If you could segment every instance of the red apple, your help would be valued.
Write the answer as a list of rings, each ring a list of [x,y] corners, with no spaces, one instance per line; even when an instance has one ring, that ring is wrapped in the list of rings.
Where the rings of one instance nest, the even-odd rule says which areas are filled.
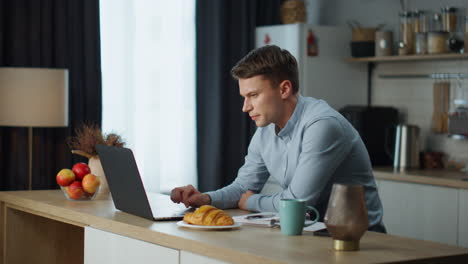
[[[81,182],[79,181],[75,181],[70,185],[66,187],[66,191],[70,199],[81,199],[79,198],[83,197],[84,193]]]
[[[72,171],[75,173],[77,180],[82,180],[84,176],[90,173],[91,173],[91,171],[88,165],[85,163],[79,162],[81,163],[77,163],[72,167]]]
[[[75,182],[75,175],[73,171],[68,169],[62,169],[56,176],[56,180],[59,185],[62,186],[66,186],[70,185],[74,180]]]
[[[93,174],[88,174],[83,178],[82,182],[82,186],[84,191],[90,194],[94,194],[98,188],[100,184],[100,178]]]

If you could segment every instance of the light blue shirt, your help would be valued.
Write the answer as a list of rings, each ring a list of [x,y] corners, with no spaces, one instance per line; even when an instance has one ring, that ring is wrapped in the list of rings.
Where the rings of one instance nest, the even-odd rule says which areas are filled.
[[[278,204],[280,199],[287,198],[306,199],[309,205],[316,207],[319,211],[322,219],[325,213],[333,183],[356,184],[363,185],[365,189],[365,197],[368,210],[370,230],[375,227],[379,230],[383,229],[382,218],[383,212],[381,202],[377,190],[368,153],[358,133],[350,123],[340,114],[328,105],[325,101],[298,95],[298,102],[292,115],[285,127],[276,135],[275,125],[271,124],[257,129],[250,143],[244,165],[239,169],[237,177],[232,184],[213,192],[207,192],[211,198],[213,206],[224,209],[237,207],[241,194],[248,190],[260,192],[269,177],[276,179],[282,187],[282,191],[272,195],[254,194],[247,201],[247,209],[253,211],[278,211]]]

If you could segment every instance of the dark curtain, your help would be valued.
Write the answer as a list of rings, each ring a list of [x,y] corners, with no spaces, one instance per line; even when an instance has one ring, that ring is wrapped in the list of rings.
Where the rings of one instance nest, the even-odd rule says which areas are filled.
[[[246,113],[241,112],[243,101],[239,93],[238,84],[230,77],[230,69],[255,46],[255,26],[280,24],[280,8],[281,0],[197,0],[196,6],[197,64],[197,130],[198,186],[201,191],[215,190],[232,182],[244,160],[251,137],[255,130],[255,126]]]
[[[101,123],[101,76],[100,53],[99,10],[99,0],[0,0],[0,67],[26,67],[67,68],[69,72],[69,126],[65,128],[33,128],[33,177],[32,185],[33,189],[53,189],[58,187],[55,181],[55,175],[61,168],[70,168],[73,163],[83,159],[71,155],[65,141],[83,122]],[[27,128],[0,127],[0,190],[17,190],[26,189],[28,184],[28,138]]]

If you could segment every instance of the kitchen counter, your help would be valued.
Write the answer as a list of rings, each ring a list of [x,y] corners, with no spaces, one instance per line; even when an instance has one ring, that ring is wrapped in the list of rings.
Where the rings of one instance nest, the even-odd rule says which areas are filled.
[[[213,261],[209,263],[347,263],[384,263],[413,261],[420,260],[416,263],[433,262],[436,258],[439,263],[468,263],[468,249],[439,243],[418,240],[367,231],[361,241],[361,250],[353,252],[341,252],[333,251],[331,238],[314,236],[309,231],[300,236],[283,236],[279,229],[247,226],[227,231],[202,231],[178,227],[174,221],[158,222],[151,221],[116,210],[110,198],[88,201],[67,201],[60,190],[47,190],[45,191],[26,191],[0,192],[0,222],[2,226],[0,235],[3,239],[2,263],[82,263],[88,253],[86,234],[87,228],[121,236],[134,241],[144,241],[167,248],[177,253],[176,263],[184,263],[182,256],[199,256]],[[248,213],[241,210],[229,210],[230,215],[239,215]],[[73,244],[73,257],[66,249]],[[72,236],[76,236],[77,242],[66,241]]]
[[[455,171],[443,170],[410,170],[403,172],[394,172],[392,168],[388,168],[376,167],[374,170],[374,175],[376,179],[385,180],[405,182],[413,183],[426,184],[430,185],[448,187],[462,189],[468,189],[468,174],[460,172]]]

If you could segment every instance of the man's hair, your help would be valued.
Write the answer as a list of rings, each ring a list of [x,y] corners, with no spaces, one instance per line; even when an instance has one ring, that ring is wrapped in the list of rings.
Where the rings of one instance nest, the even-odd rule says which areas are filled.
[[[285,80],[289,80],[292,85],[292,90],[294,94],[298,92],[299,88],[299,82],[297,61],[291,53],[274,45],[268,45],[253,50],[250,52],[243,58],[232,68],[231,73],[232,77],[237,80],[250,78],[258,75],[262,75],[274,85],[278,85]]]

